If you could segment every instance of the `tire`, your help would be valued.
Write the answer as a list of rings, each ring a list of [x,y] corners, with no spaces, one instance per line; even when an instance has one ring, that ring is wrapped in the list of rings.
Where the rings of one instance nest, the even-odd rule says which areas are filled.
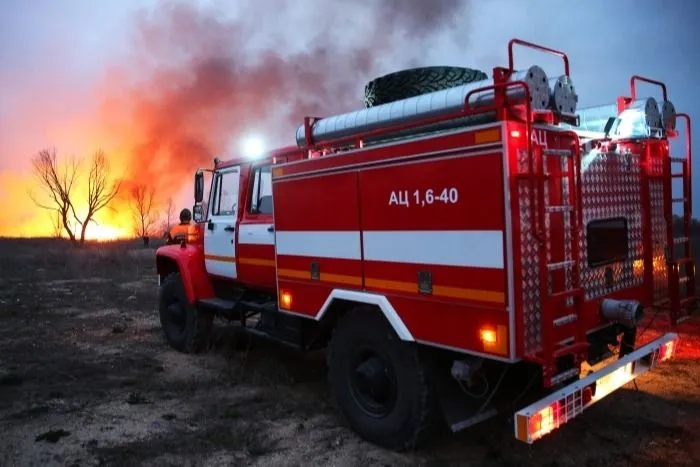
[[[401,341],[378,310],[362,308],[354,310],[341,317],[333,333],[328,351],[329,376],[336,403],[351,429],[364,439],[385,448],[401,451],[419,446],[428,441],[437,432],[437,402],[429,385],[427,368],[421,363],[416,346]],[[375,394],[383,394],[384,404],[372,404],[362,386],[357,368],[365,368],[369,374],[374,369],[386,370],[375,373],[375,383],[385,383],[389,391],[378,390]],[[367,351],[372,352],[384,361],[384,367],[378,366],[379,361],[373,356],[358,366],[359,358]],[[374,389],[381,388],[381,384],[375,384]]]
[[[459,67],[434,66],[402,70],[379,77],[366,84],[365,89],[364,101],[367,108],[384,104],[428,93],[487,79],[488,75],[481,70]]]
[[[188,302],[180,273],[171,273],[163,281],[160,289],[159,306],[160,321],[167,341],[173,348],[184,353],[196,353],[205,350],[209,345],[213,321],[213,314],[199,310]]]

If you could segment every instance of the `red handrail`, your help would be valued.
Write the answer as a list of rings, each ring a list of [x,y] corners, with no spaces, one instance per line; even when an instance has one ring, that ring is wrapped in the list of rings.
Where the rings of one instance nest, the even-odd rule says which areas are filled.
[[[464,109],[465,113],[469,114],[477,110],[471,108],[469,101],[470,97],[478,92],[481,92],[493,89],[495,94],[497,89],[501,87],[504,89],[505,102],[507,105],[508,95],[506,91],[509,87],[520,87],[524,89],[526,106],[526,133],[525,135],[528,147],[528,158],[529,170],[531,174],[535,175],[535,169],[533,161],[533,145],[531,135],[532,114],[531,101],[531,96],[527,84],[523,81],[516,81],[508,82],[508,81],[469,91],[465,97],[465,105]],[[539,230],[540,222],[535,214],[531,218],[533,235],[539,240],[541,237]],[[535,177],[530,177],[530,203],[533,209],[535,205],[535,192],[536,182]],[[497,101],[494,95],[494,105],[485,109],[478,109],[482,111],[494,111],[498,109]]]
[[[514,61],[513,46],[516,44],[531,48],[543,52],[555,55],[560,57],[564,60],[565,75],[570,76],[569,60],[567,55],[563,52],[526,41],[519,39],[511,39],[508,46],[509,60],[509,71],[514,72]]]
[[[645,82],[649,84],[657,85],[661,87],[663,94],[663,100],[667,102],[667,90],[666,86],[663,82],[644,77],[637,75],[631,76],[630,83],[631,94],[630,97],[633,103],[636,99],[636,81]]]

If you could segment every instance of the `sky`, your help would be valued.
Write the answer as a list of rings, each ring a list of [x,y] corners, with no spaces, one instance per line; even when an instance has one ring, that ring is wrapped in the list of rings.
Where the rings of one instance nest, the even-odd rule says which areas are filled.
[[[296,127],[305,115],[327,115],[361,108],[365,81],[400,68],[428,65],[456,65],[481,69],[489,74],[494,66],[507,65],[507,40],[516,37],[565,51],[571,60],[571,75],[579,95],[579,107],[608,103],[629,92],[629,77],[636,74],[664,81],[677,111],[700,116],[700,60],[698,56],[700,4],[697,0],[640,1],[470,0],[422,0],[280,1],[265,0],[225,1],[190,1],[187,6],[162,1],[0,0],[0,199],[14,222],[0,221],[0,235],[14,229],[32,230],[36,213],[24,185],[32,156],[43,147],[55,147],[60,154],[87,154],[99,145],[113,155],[115,168],[133,179],[159,179],[168,172],[159,189],[180,185],[179,197],[189,196],[192,171],[214,154],[228,156],[241,136],[251,132],[265,136],[270,145],[293,145]],[[551,77],[561,74],[562,63],[554,58],[518,49],[515,67],[540,64]],[[645,94],[661,97],[655,88],[643,87]],[[694,203],[700,207],[700,188],[695,190]],[[695,167],[695,185],[700,187],[700,170]],[[700,121],[694,127],[695,140],[700,136]]]

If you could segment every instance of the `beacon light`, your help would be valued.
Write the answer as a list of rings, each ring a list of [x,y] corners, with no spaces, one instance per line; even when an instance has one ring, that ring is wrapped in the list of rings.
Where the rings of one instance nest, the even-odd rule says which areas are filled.
[[[243,142],[243,152],[245,156],[254,159],[258,158],[262,156],[264,152],[264,145],[263,140],[257,137],[247,137]]]

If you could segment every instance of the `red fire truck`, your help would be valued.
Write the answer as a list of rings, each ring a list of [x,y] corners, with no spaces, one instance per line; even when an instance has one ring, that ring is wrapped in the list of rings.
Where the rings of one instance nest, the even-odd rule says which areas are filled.
[[[373,82],[371,93],[383,89],[384,100],[371,99],[363,110],[324,118],[306,118],[297,131],[297,145],[267,152],[256,159],[237,157],[196,172],[193,233],[186,241],[157,250],[161,320],[168,343],[183,353],[206,349],[214,316],[224,316],[249,332],[306,350],[326,348],[330,382],[338,407],[352,429],[369,441],[398,450],[414,446],[446,424],[455,432],[507,410],[514,411],[515,438],[530,444],[575,417],[591,405],[673,355],[678,336],[671,332],[641,347],[635,344],[637,329],[646,309],[667,308],[675,324],[690,315],[695,305],[694,266],[690,256],[690,131],[684,158],[670,157],[669,140],[677,136],[676,121],[681,118],[690,130],[690,118],[675,112],[662,83],[633,76],[630,95],[611,105],[579,110],[566,54],[516,39],[508,43],[509,66],[494,68],[492,79],[467,80],[423,93],[386,87],[408,77]],[[514,67],[514,46],[533,48],[563,58],[564,74],[551,80],[538,65],[519,72]],[[641,81],[657,85],[663,95],[661,111],[655,98],[636,96]],[[674,205],[681,207],[682,233],[673,227]],[[209,198],[204,200],[204,171],[213,175]]]

